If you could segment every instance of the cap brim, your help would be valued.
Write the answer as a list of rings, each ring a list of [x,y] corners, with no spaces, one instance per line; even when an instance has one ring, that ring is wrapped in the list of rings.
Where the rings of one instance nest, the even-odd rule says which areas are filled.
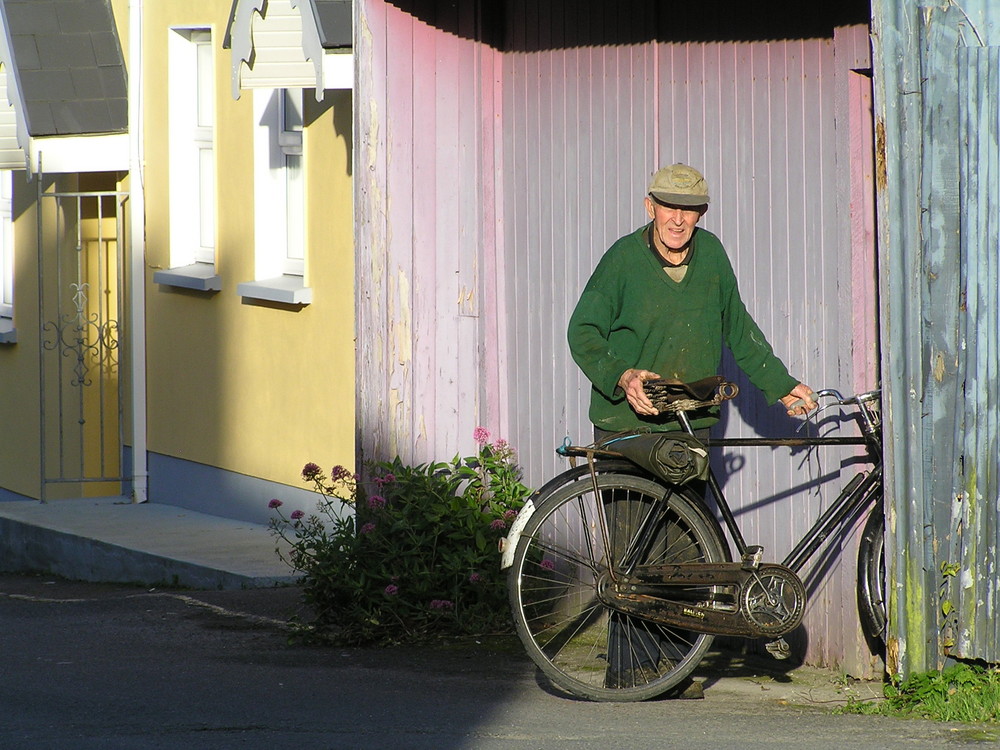
[[[687,206],[700,206],[707,205],[710,201],[709,195],[697,195],[670,193],[651,191],[650,195],[659,202],[665,204]]]

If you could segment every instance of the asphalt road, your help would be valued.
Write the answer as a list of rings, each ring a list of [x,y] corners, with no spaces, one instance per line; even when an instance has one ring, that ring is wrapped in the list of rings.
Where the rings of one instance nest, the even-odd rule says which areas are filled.
[[[598,704],[573,700],[546,686],[512,638],[475,639],[428,648],[356,649],[289,646],[284,624],[300,607],[296,588],[232,592],[179,592],[59,581],[44,577],[0,575],[0,747],[63,750],[268,748],[376,750],[516,750],[712,748],[948,748],[997,743],[996,730],[923,721],[835,715],[830,711],[844,696],[845,686],[822,670],[797,670],[789,676],[750,664],[724,672],[702,671],[706,689],[703,700],[660,700],[639,704]],[[854,686],[849,689],[874,691],[878,686]]]

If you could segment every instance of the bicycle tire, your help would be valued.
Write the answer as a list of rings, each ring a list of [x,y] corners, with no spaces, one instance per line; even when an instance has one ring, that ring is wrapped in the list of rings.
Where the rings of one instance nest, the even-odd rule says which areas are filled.
[[[510,601],[516,630],[530,658],[553,684],[578,697],[596,701],[640,701],[660,695],[679,685],[697,666],[712,644],[713,636],[694,633],[614,611],[597,598],[597,587],[608,568],[607,545],[619,559],[622,551],[635,545],[635,532],[654,508],[663,518],[646,526],[657,529],[643,553],[646,562],[720,562],[728,559],[728,549],[720,528],[695,492],[688,489],[663,485],[633,474],[601,474],[597,476],[599,499],[589,475],[561,485],[540,501],[519,538],[508,580]],[[713,600],[718,587],[678,587],[677,595],[687,603]],[[605,546],[596,513],[603,513],[611,540]]]
[[[875,494],[875,505],[867,519],[859,542],[858,565],[858,605],[860,618],[865,635],[875,643],[884,646],[887,622],[887,611],[885,597],[885,583],[886,579],[884,547],[885,523],[881,487]]]

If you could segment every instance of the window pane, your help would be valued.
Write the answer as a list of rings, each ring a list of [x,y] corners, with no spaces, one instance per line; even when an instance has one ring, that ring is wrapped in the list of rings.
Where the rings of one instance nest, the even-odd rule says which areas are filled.
[[[212,149],[202,148],[199,152],[200,241],[200,248],[207,250],[214,250],[215,230],[214,212],[215,208],[215,186],[214,153]],[[208,262],[214,262],[214,252],[213,252]]]
[[[301,263],[304,259],[304,180],[302,160],[302,155],[285,155],[286,189],[286,211],[287,257],[288,261],[299,261],[299,268],[297,273],[301,274]],[[294,263],[289,269],[289,273],[296,273]]]
[[[285,131],[297,132],[302,130],[303,126],[303,102],[301,89],[283,89],[282,124],[282,129]]]
[[[10,312],[10,308],[13,304],[13,242],[12,219],[12,173],[8,170],[1,170],[0,175],[0,283],[0,312]]]
[[[214,127],[214,80],[213,57],[211,44],[198,42],[197,50],[197,127]]]

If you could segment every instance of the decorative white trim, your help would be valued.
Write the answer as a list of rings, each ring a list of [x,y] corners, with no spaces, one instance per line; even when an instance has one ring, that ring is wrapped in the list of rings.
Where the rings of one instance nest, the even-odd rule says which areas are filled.
[[[243,90],[262,88],[314,88],[317,100],[322,100],[324,90],[353,90],[354,74],[353,52],[349,49],[328,50],[323,48],[314,8],[309,0],[238,0],[230,31],[230,41],[232,74],[231,79],[233,98],[239,99]],[[250,60],[254,60],[254,68],[250,67]]]
[[[322,60],[323,76],[322,81],[325,90],[352,90],[354,86],[354,57],[353,52],[343,51],[327,51],[323,56]]]
[[[129,152],[129,137],[127,133],[119,134],[39,137],[29,139],[27,161],[29,169],[37,175],[43,168],[46,173],[92,172],[101,171],[128,171],[130,165]]]
[[[253,40],[251,31],[254,13],[262,17],[262,11],[268,0],[240,0],[237,4],[231,30],[231,75],[232,93],[235,100],[239,100],[242,89],[241,82],[242,66],[248,65],[253,55]]]

